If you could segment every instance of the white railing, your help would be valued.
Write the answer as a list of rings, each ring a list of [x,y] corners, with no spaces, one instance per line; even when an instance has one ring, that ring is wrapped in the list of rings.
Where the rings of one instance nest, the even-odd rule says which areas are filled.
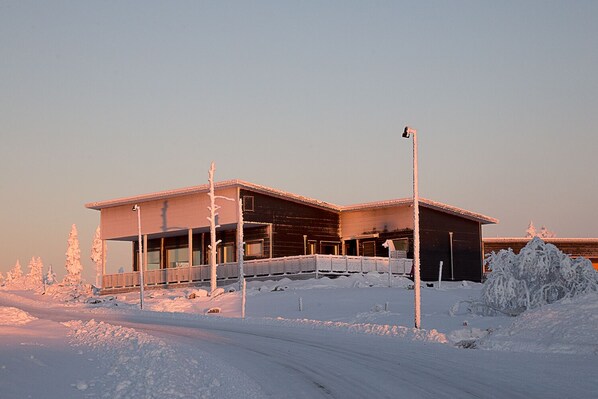
[[[304,274],[327,275],[340,275],[352,273],[365,273],[372,272],[389,273],[389,259],[384,257],[338,256],[334,255],[308,255],[288,257],[252,260],[244,261],[243,266],[245,277],[253,278],[286,275],[290,276]],[[144,277],[147,286],[151,286],[210,281],[210,265],[200,265],[200,266],[172,268],[146,271]],[[139,272],[104,275],[102,289],[130,288],[139,286]],[[239,273],[237,261],[217,265],[217,280],[239,279]],[[409,275],[412,267],[412,260],[403,258],[398,259],[394,258],[390,260],[391,273],[397,275]]]

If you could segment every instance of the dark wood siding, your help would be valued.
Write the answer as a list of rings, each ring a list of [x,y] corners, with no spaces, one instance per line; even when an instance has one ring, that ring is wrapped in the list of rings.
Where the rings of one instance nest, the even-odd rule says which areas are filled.
[[[304,255],[304,234],[307,235],[307,240],[318,240],[318,251],[321,241],[335,241],[340,243],[339,231],[340,223],[340,215],[336,212],[310,206],[283,199],[265,195],[247,190],[241,190],[240,196],[253,196],[253,211],[245,211],[243,216],[246,222],[268,223],[272,225],[272,257]],[[261,238],[267,239],[268,231],[264,230]]]
[[[429,281],[438,279],[439,262],[443,260],[443,271],[442,276],[443,280],[451,280],[450,237],[448,232],[453,232],[453,275],[455,280],[482,281],[481,231],[479,223],[474,221],[441,212],[424,207],[420,207],[420,237],[421,279]]]

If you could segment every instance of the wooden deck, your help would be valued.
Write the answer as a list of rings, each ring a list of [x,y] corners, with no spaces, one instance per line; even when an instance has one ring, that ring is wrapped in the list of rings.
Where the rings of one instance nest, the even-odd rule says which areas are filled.
[[[339,256],[331,255],[308,255],[306,256],[298,256],[244,261],[243,266],[245,278],[252,279],[274,278],[313,275],[317,277],[321,275],[347,275],[353,273],[365,273],[372,272],[389,273],[389,259],[384,257]],[[210,265],[202,265],[198,266],[173,268],[145,271],[144,280],[146,287],[152,287],[186,285],[206,282],[210,281]],[[139,286],[139,272],[103,275],[101,293],[105,294],[128,291]],[[217,269],[217,279],[221,282],[239,280],[239,267],[237,262],[218,264]],[[411,272],[412,259],[392,259],[390,263],[392,275],[407,275]]]

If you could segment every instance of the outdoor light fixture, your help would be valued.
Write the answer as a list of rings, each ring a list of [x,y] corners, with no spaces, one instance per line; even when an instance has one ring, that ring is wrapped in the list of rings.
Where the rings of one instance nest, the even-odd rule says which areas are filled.
[[[411,135],[414,135],[415,137],[416,131],[416,130],[407,126],[406,126],[402,135],[402,137],[406,138],[410,138]]]
[[[402,137],[407,138],[413,137],[413,209],[414,213],[413,217],[414,221],[414,264],[413,268],[414,288],[414,320],[415,328],[420,328],[421,313],[420,274],[420,257],[419,222],[419,205],[418,182],[417,142],[417,130],[406,125]]]
[[[140,282],[140,308],[143,309],[144,289],[143,251],[142,237],[141,232],[141,208],[137,203],[132,207],[132,211],[137,212],[138,226],[138,244],[139,242],[138,248],[139,252],[138,259]]]

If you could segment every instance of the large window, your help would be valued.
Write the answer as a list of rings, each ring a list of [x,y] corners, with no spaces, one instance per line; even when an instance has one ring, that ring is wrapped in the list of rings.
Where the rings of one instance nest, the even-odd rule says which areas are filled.
[[[246,242],[245,247],[245,256],[250,257],[263,257],[263,253],[264,241],[262,240],[257,240],[253,241],[250,241]]]
[[[160,269],[160,251],[159,249],[157,250],[149,250],[147,253],[147,270],[155,270]]]
[[[321,241],[320,246],[321,244],[321,252],[319,253],[326,255],[339,255],[339,252],[340,242],[332,241]]]
[[[371,257],[375,257],[376,255],[376,244],[374,240],[370,241],[365,241],[361,242],[360,255],[362,256]]]
[[[169,268],[184,267],[189,267],[188,250],[187,246],[182,248],[173,248],[167,250],[167,264]]]
[[[234,252],[234,244],[232,243],[226,243],[218,246],[218,256],[217,263],[224,263],[233,262],[235,261]]]

